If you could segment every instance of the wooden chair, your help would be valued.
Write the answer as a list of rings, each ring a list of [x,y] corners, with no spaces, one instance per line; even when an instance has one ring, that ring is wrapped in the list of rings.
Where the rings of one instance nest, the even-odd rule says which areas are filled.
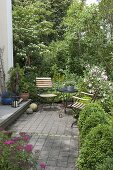
[[[44,88],[46,90],[50,89],[51,90],[53,86],[53,85],[52,81],[50,77],[40,77],[42,78],[36,77],[36,86],[40,92],[40,89],[43,90],[43,92],[42,93],[38,93],[38,96],[42,98],[49,99],[47,98],[52,98],[52,103],[50,104],[53,104],[54,100],[54,98],[58,95],[51,93],[46,93],[48,92],[44,93],[44,92]]]
[[[75,121],[73,122],[71,126],[72,128],[74,125],[74,123],[75,125],[79,116],[80,109],[81,111],[86,105],[87,104],[92,101],[94,101],[93,98],[94,94],[92,94],[84,92],[80,92],[80,96],[82,95],[85,96],[89,96],[89,98],[85,97],[87,98],[83,97],[85,98],[81,97],[75,96],[72,96],[73,100],[73,103],[69,104],[68,107],[69,108],[71,108],[74,112],[74,118],[77,120]]]

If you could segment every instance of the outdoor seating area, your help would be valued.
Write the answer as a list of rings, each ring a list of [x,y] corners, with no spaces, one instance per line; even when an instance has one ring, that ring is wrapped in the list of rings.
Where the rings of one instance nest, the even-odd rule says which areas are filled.
[[[83,83],[84,81],[80,84],[69,79],[55,82],[49,77],[35,77],[35,84],[30,87],[30,82],[25,78],[25,84],[22,80],[22,84],[18,81],[20,89],[25,86],[23,84],[27,85],[34,90],[37,90],[29,94],[30,99],[22,97],[22,95],[16,94],[11,96],[9,92],[4,92],[1,99],[1,103],[4,99],[10,98],[13,102],[5,103],[0,104],[0,127],[6,130],[0,133],[12,133],[17,138],[22,132],[26,136],[22,136],[22,140],[28,136],[29,136],[29,140],[25,141],[28,142],[25,146],[30,145],[30,150],[33,155],[29,153],[33,160],[37,164],[32,164],[37,170],[41,170],[42,163],[46,169],[49,170],[53,169],[57,170],[62,169],[67,169],[76,170],[78,166],[82,166],[78,161],[79,156],[82,160],[82,154],[79,155],[80,147],[80,140],[81,144],[88,132],[90,134],[88,130],[98,127],[98,123],[101,127],[102,126],[110,121],[111,117],[105,113],[105,111],[100,103],[100,101],[105,98],[101,96],[97,88],[98,82],[93,86],[94,92],[90,92],[90,87],[87,86],[87,82]],[[22,70],[18,67],[18,75]],[[89,142],[93,139],[87,138]],[[14,86],[10,89],[17,89]],[[87,89],[87,91],[82,91],[82,89]],[[12,135],[8,139],[12,140]],[[92,72],[91,82],[93,77],[93,73]],[[26,163],[29,165],[30,162]],[[87,74],[87,79],[89,76]],[[15,71],[17,68],[14,68]],[[94,78],[95,81],[95,75]]]

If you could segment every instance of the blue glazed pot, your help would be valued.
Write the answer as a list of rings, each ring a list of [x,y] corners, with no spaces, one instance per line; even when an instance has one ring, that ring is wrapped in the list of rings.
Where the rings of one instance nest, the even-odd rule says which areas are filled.
[[[2,98],[1,100],[2,104],[7,105],[11,105],[13,100],[11,99],[13,98]]]

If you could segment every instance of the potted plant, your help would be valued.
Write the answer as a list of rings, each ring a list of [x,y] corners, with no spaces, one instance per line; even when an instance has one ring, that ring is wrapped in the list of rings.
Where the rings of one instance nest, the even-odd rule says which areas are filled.
[[[20,93],[20,88],[22,81],[22,80],[24,77],[24,69],[22,68],[20,68],[19,64],[16,64],[16,67],[11,67],[9,71],[8,70],[9,78],[7,82],[7,87],[8,91],[9,91],[14,94],[17,95]]]
[[[24,101],[28,100],[29,96],[28,90],[29,92],[29,86],[25,75],[24,70],[23,68],[20,68],[19,64],[16,64],[16,67],[13,67],[9,70],[8,74],[9,72],[9,79],[7,83],[7,87],[9,91],[11,91],[14,95],[15,96],[20,96],[20,99],[21,97]]]
[[[23,100],[23,101],[27,101],[29,97],[29,86],[28,82],[22,82],[20,88],[20,98],[24,99]]]
[[[67,91],[73,91],[74,90],[75,82],[71,81],[68,81],[67,83],[66,81],[64,85]]]
[[[5,105],[11,105],[13,100],[11,95],[12,94],[7,91],[4,91],[1,96],[1,103]]]

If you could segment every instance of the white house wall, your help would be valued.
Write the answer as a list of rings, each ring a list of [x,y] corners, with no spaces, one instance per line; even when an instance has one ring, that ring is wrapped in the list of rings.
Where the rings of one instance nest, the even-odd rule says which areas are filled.
[[[12,5],[11,0],[0,0],[0,48],[3,48],[4,49],[3,56],[3,61],[5,73],[6,82],[8,77],[7,71],[8,73],[9,68],[13,66],[13,45],[12,28]]]

